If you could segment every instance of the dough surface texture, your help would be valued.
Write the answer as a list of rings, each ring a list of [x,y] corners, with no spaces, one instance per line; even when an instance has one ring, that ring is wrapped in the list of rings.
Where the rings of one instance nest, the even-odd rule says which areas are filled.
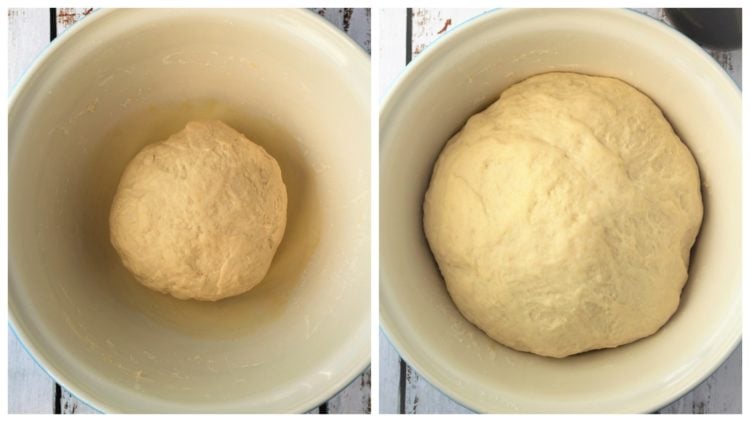
[[[287,196],[279,165],[264,149],[220,121],[190,121],[183,130],[160,142],[146,146],[128,164],[120,180],[110,213],[110,237],[125,266],[147,287],[179,298],[213,301],[243,293],[260,283],[266,274],[284,233],[286,222]]]
[[[463,316],[498,342],[514,349],[559,358],[590,350],[620,346],[655,333],[676,311],[687,276],[690,252],[702,222],[703,209],[698,168],[692,155],[650,98],[620,80],[569,73],[549,73],[532,77],[505,90],[497,102],[469,119],[464,128],[447,143],[436,162],[424,203],[424,230],[451,297]]]

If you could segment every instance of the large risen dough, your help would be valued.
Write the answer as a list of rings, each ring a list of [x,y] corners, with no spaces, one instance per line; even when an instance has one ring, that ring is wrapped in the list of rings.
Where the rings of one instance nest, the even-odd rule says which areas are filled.
[[[120,181],[110,214],[110,233],[112,243],[120,255],[125,266],[147,287],[183,299],[216,300],[246,292],[262,281],[285,231],[287,199],[279,165],[264,149],[220,121],[192,121],[183,130],[164,141],[147,146],[128,164]]]
[[[553,357],[562,357],[594,349],[616,347],[655,333],[676,311],[687,276],[689,254],[703,218],[698,169],[692,155],[651,100],[632,87],[616,79],[568,73],[550,73],[533,77],[507,89],[496,103],[468,120],[464,128],[445,146],[436,163],[424,204],[424,229],[451,296],[461,313],[496,341],[515,349]]]

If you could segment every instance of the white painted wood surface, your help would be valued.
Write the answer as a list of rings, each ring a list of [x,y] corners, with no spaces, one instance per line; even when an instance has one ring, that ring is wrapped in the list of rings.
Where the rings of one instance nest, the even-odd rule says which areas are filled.
[[[8,337],[8,354],[9,358],[8,373],[8,407],[9,413],[53,413],[55,409],[56,384],[33,360],[9,328]]]
[[[380,41],[378,55],[381,64],[379,73],[380,77],[379,81],[380,95],[382,98],[400,74],[404,67],[406,62],[406,50],[405,48],[407,15],[403,9],[383,9],[379,11],[381,25],[379,29],[380,33]]]
[[[18,80],[36,57],[50,42],[50,14],[49,9],[9,9],[8,16],[9,33],[8,38],[9,45],[8,56],[8,78],[9,88],[14,87]],[[28,32],[27,28],[36,28]]]
[[[403,413],[402,407],[403,403],[402,399],[403,395],[401,380],[402,378],[401,369],[407,366],[381,330],[379,334],[379,412],[382,414],[390,414]]]
[[[387,90],[405,67],[409,58],[415,58],[432,42],[448,30],[463,22],[488,10],[486,9],[415,9],[410,13],[405,9],[389,9],[381,11],[380,28],[380,73],[381,99],[387,94]],[[381,330],[380,337],[380,381],[379,405],[381,413],[471,413],[471,411],[453,401],[431,385],[412,368],[399,358],[398,354]],[[656,413],[741,413],[741,344],[715,373],[689,393]],[[741,87],[742,51],[738,50],[729,52],[707,50]],[[662,9],[635,9],[668,24]],[[406,29],[411,26],[411,35]]]
[[[371,413],[371,403],[370,399],[371,383],[370,369],[368,368],[363,374],[359,376],[348,386],[338,394],[332,398],[327,403],[327,412],[331,414],[352,414]]]
[[[26,351],[13,333],[9,331],[8,345],[8,413],[53,413],[72,414],[99,413],[90,407],[56,384],[54,380],[41,369]],[[50,9],[9,9],[8,15],[9,33],[8,74],[9,86],[13,87],[33,61],[50,42],[52,29]],[[349,385],[326,403],[307,413],[370,413],[370,370],[369,368]],[[311,9],[346,33],[369,54],[371,37],[370,26],[371,18],[370,9]],[[93,11],[93,8],[55,8],[55,31],[58,37],[70,27]]]

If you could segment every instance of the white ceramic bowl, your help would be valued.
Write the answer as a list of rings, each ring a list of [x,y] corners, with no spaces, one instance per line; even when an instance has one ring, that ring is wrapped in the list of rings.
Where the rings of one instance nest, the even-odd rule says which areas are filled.
[[[380,245],[380,315],[385,333],[405,359],[437,387],[462,404],[482,412],[647,412],[661,407],[691,389],[719,366],[737,345],[741,337],[740,180],[741,99],[737,88],[723,70],[698,46],[665,25],[634,12],[618,10],[539,10],[504,10],[486,14],[454,29],[420,55],[404,72],[387,97],[381,110]],[[421,205],[434,162],[445,142],[474,114],[496,100],[503,89],[533,74],[562,70],[617,77],[642,90],[660,106],[697,159],[702,175],[705,215],[679,310],[663,329],[649,338],[615,349],[592,352],[560,360],[514,351],[496,343],[462,317],[448,296],[423,234]]]
[[[369,61],[365,53],[342,33],[313,13],[296,10],[182,10],[104,10],[92,14],[53,43],[26,75],[11,98],[9,122],[9,305],[11,325],[30,352],[63,386],[99,410],[130,412],[297,412],[309,410],[341,389],[368,365],[370,349],[369,302]],[[124,166],[142,146],[165,138],[193,118],[220,118],[258,143],[279,160],[289,196],[288,224],[285,236],[264,282],[247,294],[213,303],[177,300],[141,287],[123,267],[109,241],[107,218],[114,191]]]

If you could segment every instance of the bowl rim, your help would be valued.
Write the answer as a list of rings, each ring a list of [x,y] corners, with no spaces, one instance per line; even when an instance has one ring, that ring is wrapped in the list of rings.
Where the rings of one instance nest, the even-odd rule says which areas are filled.
[[[11,91],[8,100],[8,119],[17,112],[18,99],[32,87],[32,81],[37,74],[46,67],[51,65],[52,58],[62,45],[69,42],[94,24],[113,15],[117,16],[124,12],[137,10],[141,13],[150,13],[153,9],[96,8],[84,18],[78,21],[62,34],[54,39],[39,52],[30,65],[21,75],[14,86],[8,87]],[[76,398],[100,413],[115,413],[128,412],[128,408],[120,408],[112,405],[79,389],[49,362],[46,356],[24,331],[18,311],[8,295],[8,326],[24,350],[40,368],[58,384]],[[277,8],[273,10],[290,15],[299,21],[306,21],[340,47],[360,67],[370,68],[370,56],[355,41],[324,18],[311,10],[300,8]],[[338,381],[332,382],[326,387],[313,392],[308,398],[289,407],[287,413],[305,413],[318,407],[342,391],[369,367],[371,362],[371,343],[364,349],[352,354],[357,363],[344,373]],[[8,287],[11,283],[13,262],[8,261]],[[179,9],[184,13],[204,13],[204,9]],[[238,13],[254,13],[256,9],[234,9]],[[13,155],[9,141],[9,166]],[[217,407],[214,412],[222,410]]]
[[[397,97],[407,91],[413,80],[417,79],[431,61],[445,54],[449,54],[449,47],[452,41],[468,35],[474,28],[496,19],[525,18],[527,13],[536,13],[536,9],[492,9],[481,13],[463,22],[431,42],[414,60],[410,61],[391,84],[381,103],[379,115],[381,132],[396,107]],[[630,20],[636,24],[648,26],[680,45],[687,51],[700,57],[713,72],[715,77],[731,90],[741,103],[741,91],[738,85],[704,49],[674,28],[649,16],[634,10],[626,9],[570,9],[548,8],[545,12],[565,11],[566,13],[575,12],[598,13],[604,18]],[[400,356],[433,386],[459,404],[475,412],[497,413],[497,411],[473,402],[467,394],[451,385],[444,384],[419,361],[410,344],[400,332],[397,321],[390,315],[384,301],[380,300],[379,305],[380,326],[385,336]],[[682,380],[681,385],[666,395],[652,396],[649,402],[638,407],[638,412],[650,413],[669,405],[688,393],[717,370],[739,346],[742,338],[741,319],[740,314],[736,332],[727,336],[730,340],[724,342],[724,346],[719,352],[712,355],[713,359],[707,364],[696,366],[692,374]],[[382,152],[386,144],[382,135],[378,150]],[[381,272],[379,278],[380,286],[388,284]],[[616,412],[624,410],[612,409]],[[585,412],[592,410],[580,409]]]

